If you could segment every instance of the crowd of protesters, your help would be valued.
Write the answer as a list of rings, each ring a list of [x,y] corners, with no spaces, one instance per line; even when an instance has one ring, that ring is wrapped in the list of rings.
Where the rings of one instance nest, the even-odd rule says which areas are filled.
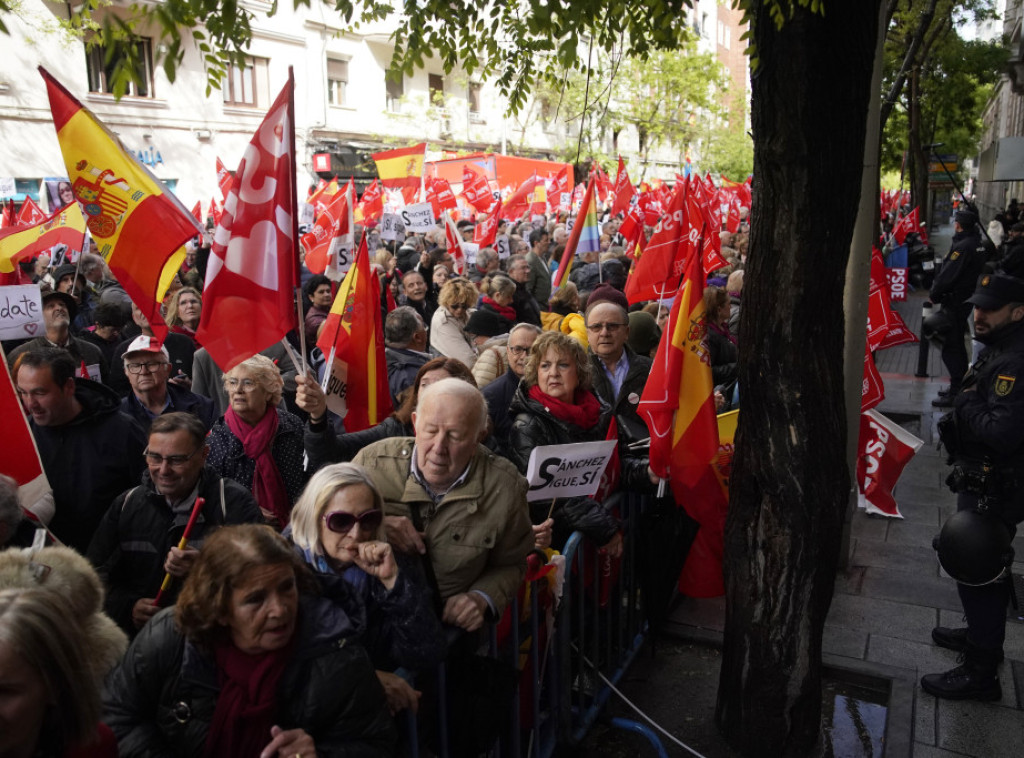
[[[42,288],[45,332],[23,344],[5,344],[9,367],[53,491],[53,504],[32,513],[21,510],[12,480],[0,479],[0,548],[38,546],[44,523],[47,542],[67,545],[90,559],[76,570],[96,586],[97,603],[116,624],[102,673],[74,684],[76,711],[52,731],[54,691],[42,691],[27,727],[0,739],[0,753],[21,739],[12,755],[234,755],[391,755],[398,737],[394,715],[417,708],[422,695],[405,674],[425,674],[439,661],[474,649],[482,624],[499,619],[522,581],[528,552],[560,548],[574,530],[612,556],[621,554],[623,527],[614,508],[593,498],[568,497],[530,507],[523,475],[534,447],[617,437],[622,488],[654,493],[657,481],[645,458],[649,432],[637,410],[672,300],[630,306],[623,292],[629,266],[615,218],[604,216],[599,250],[574,261],[569,281],[552,292],[552,281],[569,234],[560,218],[501,224],[509,255],[484,247],[459,275],[441,228],[385,243],[373,227],[365,232],[374,270],[380,278],[388,377],[394,412],[374,428],[352,431],[328,409],[321,383],[326,366],[316,343],[338,285],[306,270],[303,281],[306,360],[319,375],[302,375],[284,345],[273,346],[223,374],[197,340],[207,250],[191,250],[163,303],[169,335],[161,342],[98,256],[88,252],[51,270],[44,258],[22,264],[22,274]],[[59,631],[83,625],[29,582],[16,591],[0,589],[0,670],[17,654],[23,678],[42,673],[50,690],[71,686],[47,668],[67,666]],[[722,232],[722,254],[728,262],[703,291],[718,410],[737,404],[736,363],[747,239],[745,222],[737,233]],[[91,644],[87,633],[75,632],[79,647]]]

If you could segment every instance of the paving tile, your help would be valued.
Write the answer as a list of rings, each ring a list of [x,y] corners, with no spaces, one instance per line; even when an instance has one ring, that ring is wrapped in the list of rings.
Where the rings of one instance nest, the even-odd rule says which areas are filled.
[[[833,600],[826,624],[846,629],[926,642],[930,640],[931,631],[936,622],[936,613],[933,608],[852,595],[837,595]]]
[[[873,634],[869,637],[867,660],[886,665],[892,665],[915,671],[917,680],[925,674],[951,669],[956,666],[957,653],[933,646],[930,639],[912,640],[902,636],[888,636],[881,634]]]
[[[959,702],[942,701],[937,704],[938,747],[967,755],[989,758],[1020,758],[1022,751],[1022,741],[1024,733],[1024,715],[1019,711],[996,704],[963,701]],[[1007,697],[1004,689],[1004,702]]]
[[[926,547],[930,549],[934,538],[940,530],[936,523],[918,523],[905,521],[895,521],[891,524],[887,535],[886,542],[893,545]]]
[[[864,539],[873,540],[881,542],[885,540],[889,525],[890,519],[879,516],[870,516],[864,513],[859,513],[854,515],[851,525],[851,537],[855,539]]]
[[[851,560],[851,566],[858,566],[888,568],[904,571],[920,571],[928,575],[934,575],[937,567],[936,553],[930,547],[910,546],[903,546],[898,550],[894,550],[890,544],[867,540],[856,540]]]
[[[949,751],[926,744],[916,740],[914,745],[913,754],[913,758],[970,758],[978,754],[973,753],[969,754]]]
[[[868,632],[856,629],[844,625],[826,622],[823,633],[823,652],[848,658],[863,660],[866,654],[868,638]]]
[[[916,742],[931,746],[935,746],[937,737],[936,726],[936,699],[931,697],[915,697],[914,736]],[[917,744],[915,744],[914,754],[915,758],[920,755]],[[919,689],[915,687],[915,693],[920,694]]]
[[[866,568],[858,595],[929,607],[956,610],[962,608],[954,582],[934,576],[923,576],[917,573],[878,568]]]

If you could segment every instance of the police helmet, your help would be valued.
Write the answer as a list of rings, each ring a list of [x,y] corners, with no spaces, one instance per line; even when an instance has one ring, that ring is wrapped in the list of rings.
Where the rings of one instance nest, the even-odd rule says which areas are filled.
[[[952,578],[963,584],[975,586],[988,584],[1002,578],[1013,561],[1014,553],[1010,531],[1000,519],[990,513],[973,510],[964,510],[958,512],[948,519],[933,542],[941,566]]]

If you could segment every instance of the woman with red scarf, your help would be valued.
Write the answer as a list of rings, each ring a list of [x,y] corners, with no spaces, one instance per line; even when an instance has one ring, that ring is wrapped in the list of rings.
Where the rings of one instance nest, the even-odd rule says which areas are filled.
[[[362,630],[362,608],[341,583],[332,586],[330,598],[323,595],[292,545],[264,525],[223,526],[206,540],[175,606],[159,612],[138,635],[119,666],[109,676],[104,695],[103,722],[115,732],[121,756],[236,756],[285,758],[325,756],[390,756],[395,744],[395,729],[381,688],[367,654],[357,639]]]
[[[258,354],[236,366],[222,377],[230,407],[222,418],[215,423],[208,438],[210,453],[206,463],[222,476],[232,479],[251,491],[268,523],[281,530],[288,524],[290,511],[303,489],[306,479],[302,464],[303,454],[303,424],[299,418],[285,410],[281,404],[283,381],[279,369],[268,357]]]
[[[514,419],[511,437],[511,457],[522,473],[526,473],[531,451],[539,446],[606,440],[613,410],[591,390],[591,364],[583,347],[576,339],[559,332],[544,332],[533,344],[525,374],[510,408]],[[573,531],[579,531],[598,545],[606,548],[613,558],[622,552],[622,537],[618,520],[593,498],[576,496],[556,499],[553,510],[549,501],[531,503],[531,517],[535,524],[543,522],[549,510],[554,521],[552,546],[559,550]]]

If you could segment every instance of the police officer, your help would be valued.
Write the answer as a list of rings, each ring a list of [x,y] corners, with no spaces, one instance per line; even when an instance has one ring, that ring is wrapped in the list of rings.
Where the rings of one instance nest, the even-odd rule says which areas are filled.
[[[939,538],[950,543],[945,549],[962,553],[961,565],[983,564],[996,565],[990,574],[969,584],[954,572],[968,627],[962,629],[936,627],[931,634],[936,645],[964,653],[963,665],[943,673],[926,675],[921,681],[922,689],[937,697],[956,699],[998,700],[1002,696],[996,667],[1003,657],[1006,611],[1011,588],[990,550],[973,554],[988,539],[984,531],[992,528],[1001,533],[1006,546],[1024,517],[1024,280],[1001,274],[982,275],[975,292],[966,302],[974,307],[975,338],[986,345],[953,399],[954,410],[940,424],[942,437],[955,468],[947,482],[958,495],[957,510],[982,513],[984,517],[964,519],[954,515]],[[953,518],[968,524],[970,533],[946,535]]]
[[[930,291],[931,301],[942,305],[943,310],[948,312],[949,321],[944,337],[941,356],[950,376],[951,383],[948,391],[940,393],[940,397],[933,401],[935,407],[950,407],[968,367],[968,358],[964,337],[964,333],[971,306],[965,302],[970,296],[977,281],[983,270],[987,255],[981,244],[977,214],[970,210],[961,210],[956,213],[954,219],[955,232],[950,250],[939,268]]]

